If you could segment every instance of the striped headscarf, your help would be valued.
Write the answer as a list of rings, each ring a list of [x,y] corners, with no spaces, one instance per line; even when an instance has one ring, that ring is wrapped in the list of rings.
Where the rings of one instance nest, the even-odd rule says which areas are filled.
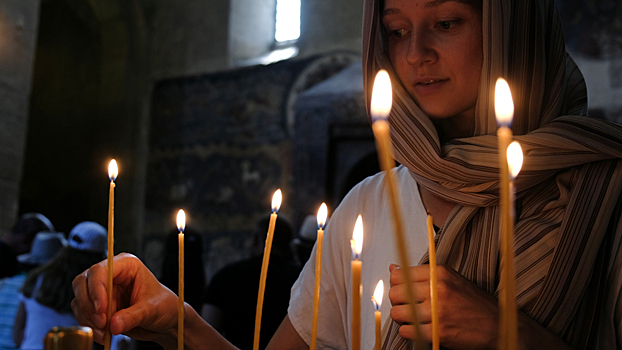
[[[620,217],[622,176],[622,127],[587,117],[587,93],[582,74],[566,51],[560,21],[552,0],[482,0],[483,61],[473,136],[441,144],[436,129],[427,115],[419,108],[399,81],[385,52],[381,18],[383,2],[379,0],[365,0],[363,36],[363,66],[366,100],[369,109],[374,76],[379,69],[387,69],[393,80],[393,107],[389,118],[395,154],[398,161],[407,166],[417,183],[443,199],[457,203],[437,236],[437,263],[448,265],[489,293],[497,295],[499,284],[499,177],[494,98],[494,85],[498,77],[505,77],[511,88],[516,109],[512,129],[524,152],[524,164],[516,181],[518,214],[514,232],[517,302],[520,310],[576,348],[594,348],[595,343],[613,345],[622,332],[620,322],[622,303],[617,303],[622,283],[622,253],[618,253],[622,228],[618,223]],[[393,323],[384,346],[395,341],[397,327]],[[420,263],[427,263],[427,254]]]

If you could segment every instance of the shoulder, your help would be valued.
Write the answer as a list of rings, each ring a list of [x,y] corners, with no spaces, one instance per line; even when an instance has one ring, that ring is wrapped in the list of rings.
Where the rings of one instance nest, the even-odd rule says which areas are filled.
[[[387,174],[383,171],[368,177],[359,183],[354,187],[352,189],[344,199],[344,204],[352,201],[352,197],[358,197],[362,195],[373,196],[384,196],[386,192],[384,188],[384,181]],[[406,190],[416,187],[416,182],[410,174],[409,170],[405,166],[401,165],[392,169],[391,171],[396,177],[400,188]]]
[[[387,191],[384,182],[386,174],[382,171],[372,176],[368,177],[355,186],[345,197],[335,210],[328,224],[328,229],[333,232],[336,230],[344,235],[345,239],[349,242],[352,232],[351,230],[358,215],[362,215],[365,223],[370,223],[376,221],[381,221],[390,205]],[[399,166],[392,169],[392,173],[396,176],[402,205],[408,210],[418,201],[420,201],[416,182],[406,167]]]

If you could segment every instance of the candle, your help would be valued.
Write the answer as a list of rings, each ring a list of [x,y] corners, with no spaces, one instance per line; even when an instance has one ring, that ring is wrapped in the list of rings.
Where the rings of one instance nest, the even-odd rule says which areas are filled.
[[[352,271],[352,302],[351,345],[351,350],[360,350],[361,342],[361,298],[362,289],[361,282],[361,275],[362,263],[360,260],[360,255],[362,250],[363,238],[363,224],[361,215],[358,215],[355,225],[351,241],[351,245],[353,258],[351,265]]]
[[[495,111],[497,122],[499,126],[497,133],[498,139],[500,180],[500,235],[499,242],[501,259],[500,268],[500,291],[499,298],[500,312],[499,349],[516,349],[517,343],[517,313],[515,304],[513,246],[513,223],[511,222],[510,189],[509,172],[507,154],[507,150],[512,138],[512,132],[509,127],[512,121],[514,109],[511,93],[507,82],[500,77],[496,82],[495,95]]]
[[[431,308],[432,320],[432,340],[433,350],[439,350],[439,334],[438,301],[437,284],[436,261],[435,246],[434,235],[433,220],[428,212],[427,219],[428,238],[429,248],[429,257],[430,279]]]
[[[186,216],[184,211],[180,209],[177,215],[176,223],[179,233],[178,237],[179,249],[178,266],[179,270],[178,279],[178,349],[184,349],[184,233],[186,220]]]
[[[390,138],[390,128],[387,119],[391,110],[392,98],[391,82],[388,73],[384,70],[380,70],[377,75],[374,84],[372,93],[371,104],[372,129],[375,137],[378,156],[381,169],[385,172],[384,180],[387,190],[393,217],[397,249],[401,266],[406,267],[410,266],[407,247],[407,243],[404,232],[403,216],[402,216],[398,198],[399,190],[395,179],[395,175],[391,170],[395,165]],[[415,293],[410,283],[405,283],[406,290],[413,319],[411,323],[415,325],[416,339],[421,339],[419,325],[420,327],[419,318],[415,306],[416,302]],[[425,348],[422,341],[416,341],[417,349],[421,350]],[[400,269],[404,276],[404,280],[408,280],[408,276],[406,275],[408,268]]]
[[[108,225],[108,242],[107,265],[108,270],[107,273],[107,301],[108,299],[106,314],[106,320],[108,324],[105,331],[104,344],[105,350],[110,350],[111,342],[110,321],[113,311],[112,309],[113,305],[112,301],[113,299],[113,268],[114,246],[114,195],[115,181],[118,175],[118,168],[116,160],[112,159],[109,164],[108,171],[110,181],[109,196]]]
[[[374,314],[375,318],[375,336],[376,334],[375,350],[381,350],[381,310],[380,312],[384,291],[384,284],[382,279],[377,284],[373,295],[371,299],[375,310]]]
[[[318,211],[317,216],[318,228],[317,232],[316,249],[315,283],[314,296],[314,302],[312,322],[312,330],[310,350],[315,350],[317,337],[317,327],[319,307],[321,272],[322,253],[324,229],[327,216],[327,207],[325,203],[322,203]]]
[[[274,194],[272,200],[272,213],[270,217],[269,226],[264,251],[260,280],[256,313],[253,350],[258,350],[259,346],[261,322],[263,303],[267,273],[271,248],[275,225],[277,217],[277,213],[280,207],[282,199],[282,194],[280,188]]]

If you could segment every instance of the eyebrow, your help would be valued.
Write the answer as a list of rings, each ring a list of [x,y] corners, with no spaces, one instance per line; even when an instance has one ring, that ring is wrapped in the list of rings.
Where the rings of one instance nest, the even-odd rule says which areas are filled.
[[[439,6],[447,2],[451,2],[451,1],[460,3],[469,4],[471,3],[467,0],[433,0],[428,2],[423,6],[426,8],[438,7]]]
[[[424,8],[432,8],[440,6],[445,3],[448,2],[455,2],[467,4],[470,4],[469,0],[433,0],[425,3]],[[387,15],[401,13],[400,9],[394,8],[388,8],[383,11],[382,15],[383,17]]]

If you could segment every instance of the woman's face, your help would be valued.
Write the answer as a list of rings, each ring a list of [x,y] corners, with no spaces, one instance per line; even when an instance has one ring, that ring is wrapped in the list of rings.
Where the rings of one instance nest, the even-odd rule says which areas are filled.
[[[442,119],[452,117],[472,123],[474,118],[483,59],[481,12],[466,2],[454,0],[385,0],[382,21],[388,35],[388,53],[395,71],[406,89],[424,112],[434,119]]]

